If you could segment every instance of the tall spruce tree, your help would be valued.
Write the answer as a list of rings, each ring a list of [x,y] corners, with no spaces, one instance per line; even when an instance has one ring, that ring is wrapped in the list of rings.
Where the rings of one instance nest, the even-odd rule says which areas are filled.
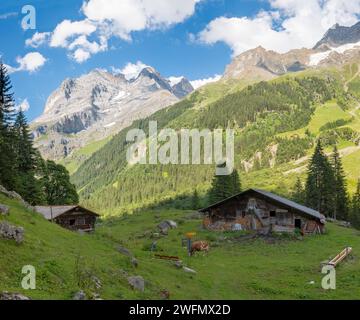
[[[16,160],[17,181],[15,190],[28,202],[33,205],[41,203],[43,198],[40,181],[35,177],[36,173],[37,155],[36,151],[33,146],[33,141],[26,118],[23,111],[19,110],[13,127],[14,135],[14,139],[13,143]]]
[[[304,204],[305,202],[305,190],[302,183],[300,178],[298,177],[294,187],[293,189],[292,196],[293,201],[294,201],[300,204]]]
[[[33,171],[35,164],[35,150],[33,147],[33,142],[32,138],[26,118],[23,111],[19,109],[14,125],[14,131],[15,135],[14,148],[17,158],[16,165],[17,163],[17,170],[24,172]]]
[[[306,205],[328,216],[333,215],[334,199],[333,200],[335,180],[333,170],[331,165],[323,150],[320,139],[315,149],[314,154],[311,159],[308,168],[308,176],[306,184],[305,192],[306,198]]]
[[[355,228],[360,229],[360,179],[358,180],[357,189],[352,199],[351,204],[351,210],[349,219],[351,223]]]
[[[238,172],[235,168],[234,171],[230,175],[226,175],[220,176],[216,175],[213,177],[212,186],[210,190],[209,199],[211,203],[216,203],[228,198],[241,192],[241,181]]]
[[[200,209],[200,200],[198,190],[197,192],[196,188],[192,196],[191,203],[191,208],[195,210]]]
[[[345,220],[348,219],[349,209],[349,200],[347,192],[347,185],[345,175],[342,164],[340,155],[336,146],[335,145],[333,154],[331,158],[331,162],[333,169],[334,176],[333,201],[334,201],[333,208],[333,217],[336,219],[341,219]]]
[[[0,61],[0,183],[9,189],[14,190],[16,182],[15,159],[13,145],[13,133],[11,125],[14,113],[14,102],[11,82],[6,68],[4,64]]]

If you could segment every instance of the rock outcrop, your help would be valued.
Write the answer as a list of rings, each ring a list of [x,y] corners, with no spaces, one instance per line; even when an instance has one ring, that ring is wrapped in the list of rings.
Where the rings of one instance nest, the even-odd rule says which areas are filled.
[[[29,300],[31,299],[26,296],[18,293],[10,293],[5,291],[5,292],[0,293],[0,300]]]
[[[138,276],[131,276],[129,277],[128,278],[128,282],[133,289],[142,292],[144,292],[145,288],[145,282],[143,278],[144,277]]]
[[[0,237],[5,239],[12,240],[16,241],[17,244],[21,244],[23,242],[24,238],[24,229],[21,227],[14,226],[5,221],[1,222],[0,223]]]
[[[1,193],[8,197],[8,198],[18,200],[23,206],[32,211],[34,211],[34,207],[32,206],[23,199],[19,194],[14,191],[9,191],[1,185],[0,186],[0,193]]]
[[[360,41],[360,22],[350,27],[342,26],[336,24],[331,28],[327,31],[323,38],[315,45],[314,50],[318,49],[327,50],[330,48],[338,47],[347,44],[355,43]]]
[[[135,120],[146,117],[155,112],[175,103],[194,90],[189,82],[185,79],[172,88],[170,81],[151,67],[145,67],[136,78],[128,79],[122,74],[115,74],[99,69],[93,71],[76,79],[66,79],[57,90],[52,93],[48,99],[43,114],[32,123],[32,130],[36,146],[45,158],[55,160],[66,158],[76,150],[92,142],[104,139],[118,132],[128,126]]]
[[[9,215],[9,211],[10,211],[9,207],[2,204],[0,204],[0,216],[3,215],[1,216],[5,216]]]

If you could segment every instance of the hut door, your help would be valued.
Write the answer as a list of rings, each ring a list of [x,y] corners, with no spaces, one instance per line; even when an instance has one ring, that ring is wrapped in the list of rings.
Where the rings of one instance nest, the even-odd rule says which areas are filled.
[[[295,228],[297,229],[301,229],[302,227],[302,223],[301,219],[295,219]]]

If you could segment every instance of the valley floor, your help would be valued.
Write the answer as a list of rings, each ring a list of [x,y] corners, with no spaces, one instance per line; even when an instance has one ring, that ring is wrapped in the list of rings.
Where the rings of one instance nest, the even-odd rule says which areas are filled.
[[[10,216],[6,218],[10,223],[25,227],[25,242],[21,245],[16,245],[10,241],[0,240],[0,291],[21,292],[34,299],[72,299],[74,294],[82,288],[90,296],[96,292],[104,299],[160,299],[163,291],[168,291],[171,299],[360,299],[360,293],[360,232],[331,224],[327,224],[328,233],[322,236],[307,237],[302,240],[295,240],[288,237],[277,237],[269,239],[249,239],[241,233],[212,233],[201,229],[201,221],[188,211],[170,210],[155,210],[100,222],[95,235],[81,235],[69,232],[45,221],[38,215],[28,212],[17,203],[0,195],[0,202],[11,206]],[[353,256],[337,268],[337,290],[326,291],[321,288],[321,262],[334,256],[348,245],[354,248]],[[198,254],[190,259],[180,241],[187,232],[197,232],[196,239],[210,241],[211,247],[209,254]],[[37,290],[23,292],[20,288],[22,266],[31,264],[37,269]],[[178,256],[188,268],[196,270],[196,274],[187,273],[175,267],[172,262],[156,259],[150,247],[156,241],[157,253],[163,255]],[[169,231],[169,235],[153,238],[158,224],[167,219],[172,219],[178,223],[178,228]],[[132,275],[140,275],[146,280],[145,291],[141,293],[131,289],[126,278]],[[129,249],[139,262],[136,269],[131,263],[130,258],[116,251],[119,246]],[[92,280],[94,276],[100,280],[102,285],[101,289],[96,289]]]

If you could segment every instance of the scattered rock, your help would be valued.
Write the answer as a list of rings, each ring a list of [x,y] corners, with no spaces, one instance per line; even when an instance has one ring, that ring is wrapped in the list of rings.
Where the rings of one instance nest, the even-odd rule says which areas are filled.
[[[74,295],[73,300],[86,300],[86,293],[85,295],[84,291],[80,291],[78,292]]]
[[[184,266],[183,265],[181,260],[176,261],[174,262],[175,268],[176,266],[179,270],[180,269]]]
[[[346,221],[339,221],[339,226],[346,228],[351,228],[351,223]]]
[[[131,263],[133,267],[137,268],[138,266],[138,260],[134,257],[131,258]]]
[[[177,224],[176,222],[171,220],[167,220],[162,222],[157,226],[160,231],[163,235],[167,235],[169,230],[177,228]]]
[[[170,292],[167,290],[162,290],[160,293],[160,295],[163,300],[166,300],[170,299]]]
[[[12,199],[15,199],[19,201],[23,206],[32,211],[35,211],[34,207],[33,207],[22,198],[19,194],[14,191],[9,191],[1,185],[0,186],[0,193],[1,193]]]
[[[0,215],[6,216],[9,215],[9,207],[6,206],[2,204],[0,204]]]
[[[10,225],[8,222],[1,222],[0,225],[0,237],[11,240],[15,240],[18,244],[21,244],[23,242],[24,236],[24,230],[22,227],[18,227]]]
[[[158,239],[160,236],[160,234],[158,233],[153,233],[151,237],[152,238]]]
[[[98,300],[96,301],[104,300],[99,296],[101,295],[97,293],[93,293],[95,294],[92,294],[92,300]]]
[[[176,229],[178,227],[176,222],[171,220],[167,220],[169,221],[166,221],[172,229]]]
[[[95,276],[91,276],[93,277],[91,278],[93,283],[94,283],[96,289],[99,290],[102,288],[102,283],[100,279]]]
[[[170,228],[171,228],[169,224],[168,225],[167,221],[164,221],[162,222],[157,226],[160,231],[163,235],[167,235]]]
[[[144,292],[145,288],[145,282],[143,278],[144,277],[138,276],[132,276],[128,278],[128,282],[133,289],[136,290],[141,291],[139,292]]]
[[[0,293],[0,300],[29,300],[31,299],[21,294],[17,293],[10,293],[5,291],[5,292]]]
[[[198,273],[196,271],[187,267],[183,267],[183,269],[186,273],[190,273],[194,274]]]
[[[120,253],[126,256],[131,257],[134,255],[126,248],[121,246],[118,246],[117,249]]]

